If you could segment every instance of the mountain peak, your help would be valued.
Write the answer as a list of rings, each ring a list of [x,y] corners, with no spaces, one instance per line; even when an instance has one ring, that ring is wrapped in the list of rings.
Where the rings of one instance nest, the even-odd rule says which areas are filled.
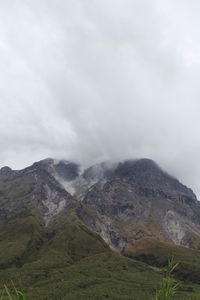
[[[144,172],[158,173],[162,172],[161,168],[159,167],[157,163],[150,159],[144,158],[143,159],[135,160],[127,160],[123,162],[118,164],[118,166],[115,173],[121,176],[131,176],[135,174],[137,172]]]

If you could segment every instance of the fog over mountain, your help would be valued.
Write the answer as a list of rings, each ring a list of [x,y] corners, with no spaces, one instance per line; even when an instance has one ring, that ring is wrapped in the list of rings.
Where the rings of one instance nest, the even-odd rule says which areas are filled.
[[[77,161],[87,165],[106,160],[122,160],[128,158],[136,158],[147,157],[155,160],[165,169],[193,188],[200,199],[200,141],[199,137],[200,119],[200,87],[199,83],[200,67],[200,37],[199,33],[200,23],[199,16],[200,2],[195,0],[188,1],[156,0],[103,0],[99,1],[79,0],[45,0],[23,1],[0,1],[0,145],[0,166],[8,165],[16,169],[22,168],[40,159],[48,157],[63,158]]]

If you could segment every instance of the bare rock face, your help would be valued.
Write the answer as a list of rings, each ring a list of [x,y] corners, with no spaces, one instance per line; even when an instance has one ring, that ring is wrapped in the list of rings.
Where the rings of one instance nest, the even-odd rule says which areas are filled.
[[[150,160],[143,159],[138,161],[127,161],[123,163],[119,163],[114,172],[112,178],[102,185],[98,183],[91,187],[84,199],[82,204],[96,213],[96,231],[100,233],[102,237],[106,236],[107,241],[110,231],[110,238],[109,242],[112,247],[121,251],[124,245],[145,236],[150,236],[179,245],[183,245],[188,246],[186,237],[191,233],[200,236],[199,210],[200,206],[192,190],[181,184],[179,181],[160,169],[156,163]],[[95,229],[94,219],[87,219],[82,213],[81,217],[87,224]]]
[[[37,211],[43,218],[46,225],[53,217],[64,209],[74,206],[76,202],[74,198],[66,191],[50,172],[50,160],[36,163],[25,169],[18,171],[12,171],[6,167],[1,173],[0,182],[0,217],[1,221],[33,214]]]
[[[124,179],[131,184],[138,188],[140,193],[147,196],[153,195],[151,196],[159,195],[163,197],[171,199],[175,199],[180,198],[178,199],[184,202],[192,202],[197,200],[195,195],[192,190],[188,188],[182,184],[175,178],[163,171],[154,161],[147,159],[143,159],[135,161],[128,161],[119,164],[116,170],[116,174],[117,174],[119,178]]]
[[[79,218],[91,229],[101,235],[106,242],[113,248],[121,252],[127,245],[146,237],[187,247],[196,248],[200,247],[200,205],[193,191],[182,184],[175,178],[163,171],[154,161],[147,159],[131,160],[116,164],[103,162],[85,169],[76,163],[63,160],[46,159],[35,163],[31,166],[19,171],[13,171],[9,167],[5,167],[0,170],[0,218],[1,222],[29,214],[42,218],[45,226],[58,214],[69,209],[73,209]]]

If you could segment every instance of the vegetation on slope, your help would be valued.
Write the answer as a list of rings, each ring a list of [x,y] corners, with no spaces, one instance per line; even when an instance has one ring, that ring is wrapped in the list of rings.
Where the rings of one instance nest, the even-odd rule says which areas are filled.
[[[138,300],[143,299],[150,300],[155,294],[156,289],[159,288],[163,274],[163,268],[159,269],[154,269],[145,263],[121,256],[120,254],[114,253],[100,237],[91,231],[73,216],[73,210],[68,213],[70,214],[62,215],[53,221],[46,230],[42,229],[38,224],[33,217],[20,219],[10,224],[4,225],[1,235],[0,250],[0,257],[1,261],[5,260],[0,271],[0,284],[1,288],[5,283],[9,288],[11,278],[17,285],[22,286],[28,299],[47,300],[52,299],[125,299]],[[199,299],[194,297],[200,297],[200,287],[192,281],[181,284],[180,290],[175,299]],[[191,261],[196,259],[196,264],[198,259],[191,255],[188,259],[189,266]],[[11,243],[13,246],[10,252],[6,248]],[[56,231],[54,228],[53,223],[56,224]]]
[[[200,298],[199,276],[200,272],[200,252],[179,247],[160,242],[148,234],[137,241],[133,248],[131,244],[124,248],[123,254],[131,258],[125,257],[113,252],[103,240],[79,221],[74,210],[70,209],[55,217],[46,229],[42,224],[38,211],[32,209],[26,217],[21,217],[0,225],[0,289],[5,286],[11,287],[10,280],[14,281],[17,285],[22,286],[28,299],[46,300],[69,299],[129,299],[133,300],[147,299],[152,300],[161,283],[168,257],[173,255],[180,264],[175,274],[182,282],[175,299],[195,300]],[[137,236],[137,231],[147,232],[148,226],[143,227],[139,226],[133,234]],[[150,267],[150,264],[159,267],[159,269]]]
[[[129,244],[124,248],[123,253],[125,256],[139,260],[156,267],[163,267],[167,265],[168,258],[173,256],[179,263],[175,273],[176,277],[185,282],[192,282],[190,283],[200,284],[200,251],[186,248],[181,246],[175,246],[175,245],[162,242],[157,239],[149,237],[145,237],[131,244]]]

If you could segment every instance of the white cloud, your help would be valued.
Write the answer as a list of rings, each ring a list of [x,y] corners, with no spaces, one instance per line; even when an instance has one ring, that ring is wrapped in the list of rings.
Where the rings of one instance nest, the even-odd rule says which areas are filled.
[[[155,159],[164,167],[190,186],[200,195],[199,183],[200,171],[200,163],[199,154],[200,142],[198,138],[200,125],[199,113],[200,107],[199,99],[200,95],[199,77],[200,69],[200,41],[198,29],[200,24],[198,13],[200,5],[198,1],[134,0],[105,0],[99,1],[61,0],[13,1],[13,6],[5,1],[0,3],[0,127],[0,165],[9,165],[14,168],[21,168],[36,160],[47,157],[64,158],[78,160],[84,163],[91,163],[105,159],[124,159],[128,157],[147,157]]]

